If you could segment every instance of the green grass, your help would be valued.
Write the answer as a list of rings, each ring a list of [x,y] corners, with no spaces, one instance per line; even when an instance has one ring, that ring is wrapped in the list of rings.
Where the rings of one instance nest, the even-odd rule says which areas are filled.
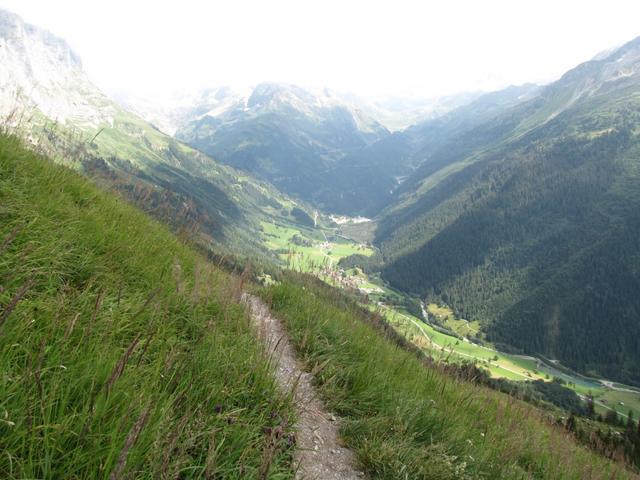
[[[236,301],[239,281],[214,268],[157,223],[115,197],[107,195],[76,174],[24,150],[15,138],[0,137],[0,478],[110,478],[262,478],[268,466],[271,478],[292,478],[290,454],[267,428],[293,421],[290,403],[278,393],[263,352],[253,337],[245,309]]]
[[[449,307],[441,306],[432,303],[428,304],[426,309],[428,313],[434,315],[442,324],[446,328],[459,335],[466,337],[479,335],[480,330],[480,323],[476,321],[472,322],[462,319],[456,318],[454,312]]]
[[[465,341],[439,331],[406,312],[402,312],[390,307],[384,307],[380,311],[392,327],[408,340],[436,359],[442,361],[460,362],[465,361],[476,361],[480,367],[485,368],[494,378],[505,378],[518,381],[533,379],[544,379],[544,374],[536,373],[535,362],[526,360],[497,351],[493,349]]]
[[[325,266],[329,266],[335,269],[340,259],[356,254],[369,256],[373,254],[372,249],[351,241],[341,239],[336,241],[326,242],[326,236],[331,236],[334,232],[320,228],[305,228],[282,224],[278,222],[270,222],[262,221],[262,230],[263,244],[270,250],[282,252],[286,250],[288,252],[277,254],[286,264],[292,270],[307,272],[317,272]],[[296,245],[290,239],[297,235],[314,244],[311,246]],[[328,247],[322,247],[327,243]]]
[[[487,479],[512,478],[584,479],[593,478],[627,478],[627,474],[622,468],[576,445],[567,433],[550,425],[540,411],[508,396],[453,379],[382,337],[366,318],[372,318],[332,289],[309,277],[291,275],[279,285],[270,287],[262,292],[286,324],[296,348],[310,370],[319,372],[316,377],[318,388],[330,408],[344,418],[342,433],[346,443],[354,450],[363,467],[372,478],[407,479],[427,478],[444,479],[483,478]]]
[[[604,403],[608,407],[615,410],[619,413],[626,416],[631,409],[633,417],[637,421],[640,417],[640,393],[635,393],[619,391],[607,389],[601,389],[594,392],[594,396],[596,400]],[[597,409],[603,413],[604,413],[606,409]]]

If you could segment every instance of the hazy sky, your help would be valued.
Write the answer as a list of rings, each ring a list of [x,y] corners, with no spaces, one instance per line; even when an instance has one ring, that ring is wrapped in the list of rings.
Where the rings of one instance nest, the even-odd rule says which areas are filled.
[[[177,1],[147,0],[0,0],[0,5],[68,40],[82,58],[91,79],[106,91],[152,92],[228,84],[247,85],[267,80],[349,91],[365,96],[380,95],[432,96],[467,90],[487,90],[529,81],[543,82],[555,79],[568,69],[611,46],[619,45],[640,35],[640,1],[503,0],[379,1],[289,0]]]

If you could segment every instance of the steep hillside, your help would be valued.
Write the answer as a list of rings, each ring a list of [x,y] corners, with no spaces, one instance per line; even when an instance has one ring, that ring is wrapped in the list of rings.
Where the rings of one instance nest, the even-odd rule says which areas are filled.
[[[635,478],[619,465],[613,465],[576,445],[566,431],[553,425],[549,416],[523,402],[464,380],[454,378],[414,351],[407,351],[403,342],[391,333],[380,317],[359,308],[335,290],[310,277],[288,274],[279,285],[272,286],[262,293],[272,302],[273,308],[282,318],[308,370],[315,375],[319,391],[333,411],[343,419],[342,431],[346,444],[356,452],[358,459],[370,478],[389,479],[405,478],[416,479],[576,479]]]
[[[451,304],[462,317],[483,322],[491,340],[558,359],[579,370],[634,382],[640,382],[639,305],[636,293],[640,287],[640,214],[640,143],[638,139],[640,120],[640,40],[634,40],[603,59],[586,62],[543,90],[538,97],[508,110],[492,120],[454,136],[435,151],[407,184],[396,204],[387,210],[376,236],[388,261],[383,274],[394,286]]]
[[[187,474],[192,478],[263,478],[266,470],[276,478],[292,478],[290,459],[285,444],[275,443],[266,432],[291,414],[289,403],[279,394],[241,306],[237,302],[240,281],[220,271],[185,246],[164,227],[127,205],[123,200],[105,194],[77,174],[25,150],[15,138],[0,137],[0,367],[0,413],[0,478],[176,478]]]
[[[4,478],[110,477],[163,478],[293,478],[291,420],[295,419],[290,399],[279,394],[263,352],[238,301],[244,280],[227,275],[185,246],[160,225],[117,198],[104,193],[77,174],[25,150],[17,139],[0,136],[0,352],[2,400],[0,475]],[[624,468],[579,447],[570,436],[539,411],[503,395],[451,377],[406,351],[376,328],[374,318],[330,288],[303,276],[287,276],[280,285],[262,291],[283,318],[325,401],[341,418],[341,434],[371,478],[395,478],[404,471],[412,478],[530,478],[568,479],[633,478]]]
[[[3,67],[0,77],[0,120],[5,127],[29,139],[31,144],[62,162],[79,169],[106,186],[118,189],[145,210],[181,229],[200,236],[204,243],[246,254],[261,254],[262,248],[256,238],[262,221],[274,218],[284,222],[296,222],[290,211],[296,204],[267,183],[228,167],[162,133],[141,118],[130,113],[109,99],[87,79],[79,59],[64,41],[37,27],[26,24],[16,15],[0,10],[0,57]]]

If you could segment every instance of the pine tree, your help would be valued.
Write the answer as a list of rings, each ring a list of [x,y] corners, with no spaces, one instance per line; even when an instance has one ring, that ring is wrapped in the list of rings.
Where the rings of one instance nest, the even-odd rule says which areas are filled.
[[[606,412],[605,417],[605,422],[611,425],[617,425],[619,422],[617,411],[616,411],[612,409]]]
[[[567,419],[565,427],[568,431],[576,433],[576,420],[573,413],[571,413],[568,419]]]
[[[594,400],[593,396],[591,392],[588,393],[586,402],[587,404],[587,415],[589,418],[593,418],[595,414],[595,407]]]

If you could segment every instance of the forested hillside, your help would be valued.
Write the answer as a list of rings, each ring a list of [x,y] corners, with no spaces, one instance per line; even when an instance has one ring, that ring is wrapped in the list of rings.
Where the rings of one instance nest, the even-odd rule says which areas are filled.
[[[491,340],[529,352],[557,358],[582,371],[628,381],[640,382],[639,300],[635,292],[640,291],[640,144],[638,137],[640,94],[639,63],[640,41],[636,40],[613,53],[610,57],[581,65],[544,90],[540,96],[513,108],[492,121],[455,136],[419,169],[407,192],[386,212],[376,236],[387,261],[383,276],[399,288],[450,304],[462,317],[483,322]]]
[[[447,145],[447,141],[461,132],[465,132],[498,116],[501,112],[534,96],[539,87],[530,84],[517,87],[512,87],[483,95],[451,111],[414,125],[400,132],[395,132],[371,144],[349,153],[332,168],[329,181],[322,191],[324,196],[332,196],[326,202],[335,212],[352,215],[363,215],[373,217],[393,203],[395,198],[405,192],[411,191],[415,186],[411,180],[416,176],[413,172],[427,164],[429,160],[442,145]]]

